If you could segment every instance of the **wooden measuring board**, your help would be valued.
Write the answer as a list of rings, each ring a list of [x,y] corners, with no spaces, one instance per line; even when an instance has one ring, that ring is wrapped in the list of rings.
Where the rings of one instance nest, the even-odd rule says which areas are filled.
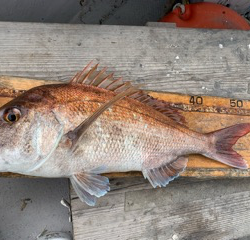
[[[246,100],[203,96],[191,96],[178,94],[150,92],[153,97],[161,99],[171,103],[171,105],[180,109],[187,122],[187,126],[191,129],[196,131],[205,133],[233,125],[239,123],[246,123],[250,122],[250,101]],[[250,170],[240,170],[229,167],[223,164],[199,155],[190,155],[189,157],[188,166],[185,172],[181,174],[182,176],[201,177],[245,177],[250,176]],[[0,105],[4,104],[22,92],[36,86],[59,82],[51,81],[38,80],[10,77],[0,77]],[[249,134],[238,140],[238,141],[233,148],[246,159],[250,166],[250,134]],[[132,172],[128,173],[112,173],[106,175],[113,177],[137,176],[142,174],[138,172]],[[9,173],[0,173],[0,176],[11,177],[16,177],[21,175]]]

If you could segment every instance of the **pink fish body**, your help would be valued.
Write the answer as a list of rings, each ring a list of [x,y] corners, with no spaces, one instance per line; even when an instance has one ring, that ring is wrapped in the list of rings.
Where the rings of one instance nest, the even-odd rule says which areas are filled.
[[[207,134],[203,134],[192,131],[187,128],[181,115],[167,103],[154,99],[127,83],[123,83],[121,79],[115,80],[112,75],[105,75],[105,69],[97,72],[97,66],[91,68],[89,64],[82,72],[77,74],[69,84],[63,84],[47,85],[31,89],[5,105],[0,110],[0,145],[1,149],[0,158],[0,170],[35,176],[50,177],[69,177],[75,190],[82,201],[94,206],[97,197],[105,195],[109,190],[109,179],[99,174],[111,172],[142,171],[144,177],[148,179],[153,187],[165,186],[185,169],[188,160],[187,155],[192,154],[201,154],[231,166],[244,169],[247,165],[244,159],[231,148],[238,139],[250,131],[250,123],[245,123],[236,125]]]

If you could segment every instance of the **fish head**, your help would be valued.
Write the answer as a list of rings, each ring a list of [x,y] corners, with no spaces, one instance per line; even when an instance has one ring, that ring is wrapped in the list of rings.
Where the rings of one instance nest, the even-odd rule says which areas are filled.
[[[41,163],[48,159],[56,148],[63,134],[63,127],[56,117],[53,111],[54,100],[46,87],[37,87],[26,92],[11,101],[0,108],[0,172],[13,172],[25,174],[33,170],[41,165]]]

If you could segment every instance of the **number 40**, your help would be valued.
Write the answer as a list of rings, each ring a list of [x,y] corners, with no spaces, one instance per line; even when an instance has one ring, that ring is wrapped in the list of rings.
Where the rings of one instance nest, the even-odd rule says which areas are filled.
[[[193,104],[202,105],[203,103],[203,98],[200,96],[191,96],[189,102]]]

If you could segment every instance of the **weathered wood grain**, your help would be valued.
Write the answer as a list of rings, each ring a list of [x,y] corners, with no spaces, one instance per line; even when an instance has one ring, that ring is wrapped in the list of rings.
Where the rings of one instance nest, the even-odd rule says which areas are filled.
[[[50,80],[58,80],[67,81],[74,73],[82,68],[88,62],[93,59],[101,62],[102,66],[107,66],[118,75],[124,76],[124,79],[146,84],[144,88],[156,91],[163,91],[185,93],[238,97],[247,99],[249,95],[250,70],[249,66],[250,52],[250,33],[246,31],[228,30],[216,30],[182,29],[127,26],[113,26],[54,24],[22,23],[13,23],[1,22],[0,27],[0,75],[10,75]]]
[[[250,65],[250,32],[218,30],[171,29],[148,27],[105,26],[45,24],[19,23],[0,23],[0,75],[5,75],[50,80],[66,81],[92,59],[101,62],[101,66],[107,66],[119,76],[124,76],[125,80],[129,80],[145,84],[145,88],[152,90],[228,97],[249,98]],[[150,185],[141,178],[128,178],[112,181],[111,192],[106,196],[99,199],[97,207],[91,208],[80,202],[78,198],[72,193],[72,210],[75,239],[168,239],[174,240],[181,239],[191,240],[196,239],[248,239],[250,235],[249,228],[250,220],[249,200],[250,184],[249,179],[202,181],[187,182],[187,178],[175,181],[166,188],[162,189],[152,189]],[[237,171],[231,175],[238,175]]]
[[[97,206],[93,207],[89,207],[79,201],[72,190],[72,206],[74,234],[75,240],[86,240],[99,239],[116,240],[135,239],[150,240],[154,239],[161,240],[213,240],[218,239],[223,240],[249,238],[250,234],[249,223],[250,225],[250,179],[220,180],[202,180],[182,178],[174,181],[166,188],[152,189],[150,185],[146,181],[141,178],[132,178],[128,179],[119,179],[111,180],[111,192],[98,200]]]

